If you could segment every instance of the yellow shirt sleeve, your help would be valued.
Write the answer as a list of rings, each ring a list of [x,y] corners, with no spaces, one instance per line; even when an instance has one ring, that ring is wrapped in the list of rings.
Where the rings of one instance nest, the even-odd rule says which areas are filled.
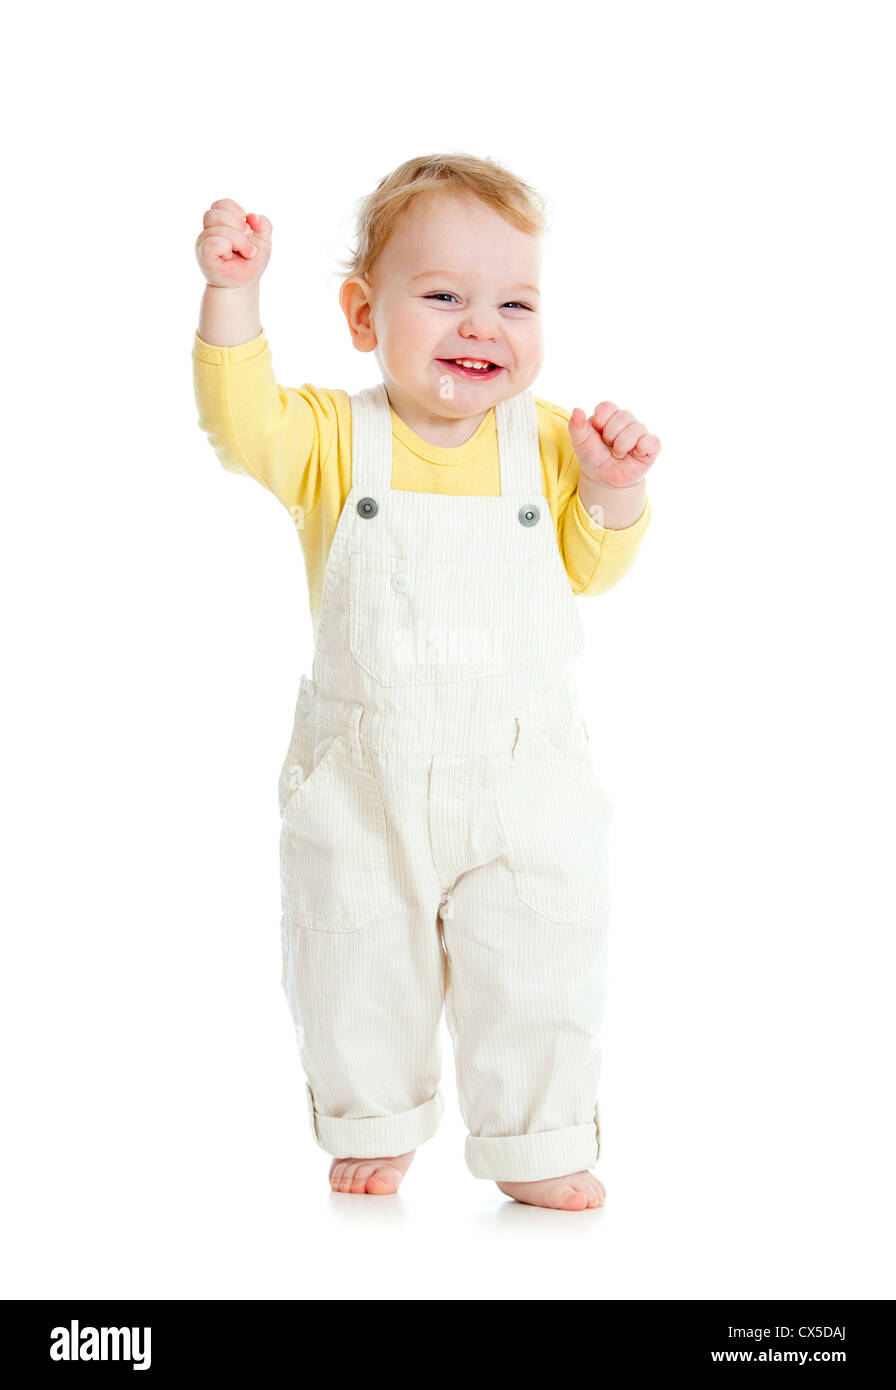
[[[288,508],[298,505],[311,512],[317,504],[322,465],[337,447],[338,423],[331,393],[309,386],[291,388],[278,385],[274,375],[270,349],[263,330],[255,339],[231,348],[207,344],[196,332],[193,347],[194,387],[200,426],[225,469],[255,477]]]
[[[307,383],[299,388],[280,387],[275,378],[269,345],[263,328],[257,338],[233,347],[211,346],[195,332],[192,352],[194,385],[199,424],[224,468],[254,478],[274,494],[289,511],[302,544],[310,608],[315,639],[327,556],[343,504],[351,488],[351,409],[349,393],[339,390],[329,391]]]
[[[256,338],[231,348],[208,344],[195,332],[193,346],[194,388],[200,426],[224,468],[253,477],[275,495],[290,512],[302,542],[315,635],[327,554],[352,482],[351,405],[348,392],[316,387],[308,382],[296,388],[278,385],[264,329]],[[633,563],[652,515],[648,500],[641,517],[631,526],[617,531],[597,526],[577,495],[578,463],[568,435],[568,411],[536,397],[544,495],[550,507],[560,553],[575,595],[597,595],[617,584]],[[501,492],[497,433],[493,410],[486,415],[471,439],[458,448],[441,448],[418,438],[393,411],[394,454],[393,485],[404,490],[493,496]]]
[[[618,583],[633,564],[652,516],[649,498],[641,515],[630,527],[618,529],[604,528],[596,523],[586,509],[578,493],[579,464],[569,436],[568,423],[570,412],[538,397],[540,441],[547,496],[550,500],[557,528],[558,543],[573,592],[582,596],[595,596],[605,592]]]

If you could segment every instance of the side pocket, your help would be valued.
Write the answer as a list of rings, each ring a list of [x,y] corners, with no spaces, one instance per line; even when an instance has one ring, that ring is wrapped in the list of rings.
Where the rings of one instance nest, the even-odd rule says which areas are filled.
[[[589,754],[561,750],[547,737],[528,747],[517,767],[510,768],[497,802],[507,862],[511,870],[516,894],[526,906],[553,923],[570,924],[592,920],[605,923],[610,906],[609,861],[609,827],[613,808],[596,775]]]
[[[311,683],[304,674],[301,682],[288,749],[280,770],[278,781],[278,799],[280,815],[284,813],[287,803],[310,772],[315,750],[316,732],[316,719],[310,696]]]
[[[303,729],[291,748],[290,754],[281,772],[279,788],[281,818],[285,815],[296,798],[305,788],[308,781],[325,760],[330,746],[339,736],[324,736],[318,741],[313,729]]]
[[[286,799],[281,825],[281,873],[282,905],[287,934],[292,925],[319,931],[351,933],[360,930],[382,911],[386,901],[388,884],[388,841],[384,802],[373,775],[353,758],[354,744],[350,735],[338,734],[316,748],[317,763]]]
[[[297,798],[303,794],[307,794],[307,781],[324,760],[333,738],[325,739],[315,744],[315,731],[309,723],[303,723],[296,726],[287,757],[282,767],[279,782],[279,792],[281,819],[281,861],[283,854],[285,823]],[[291,951],[291,915],[284,898],[281,907],[281,985],[289,1000],[290,995],[288,983]]]
[[[307,676],[302,674],[289,744],[278,778],[278,801],[281,824],[288,805],[301,786],[310,770],[314,754],[315,736],[315,718],[310,699],[310,683]],[[280,924],[281,946],[281,986],[289,999],[288,983],[291,949],[289,914],[282,910]]]

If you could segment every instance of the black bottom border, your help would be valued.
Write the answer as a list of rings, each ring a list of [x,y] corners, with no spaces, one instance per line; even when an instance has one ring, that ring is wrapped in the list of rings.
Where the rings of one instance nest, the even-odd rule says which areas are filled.
[[[205,1378],[243,1374],[262,1385],[272,1375],[302,1378],[330,1348],[331,1333],[336,1330],[339,1372],[389,1373],[383,1352],[396,1338],[415,1355],[416,1343],[439,1332],[430,1320],[404,1320],[397,1329],[393,1315],[374,1305],[384,1302],[447,1302],[421,1293],[417,1299],[390,1299],[379,1294],[355,1299],[257,1300],[6,1300],[2,1306],[4,1347],[27,1384],[83,1375],[101,1376],[142,1371],[161,1379],[193,1372]],[[448,1374],[451,1359],[457,1361],[456,1376],[466,1378],[491,1366],[503,1376],[518,1366],[529,1373],[540,1353],[551,1354],[553,1380],[559,1354],[575,1369],[584,1353],[598,1378],[605,1356],[633,1370],[691,1371],[737,1365],[748,1369],[769,1365],[877,1369],[886,1364],[893,1335],[892,1300],[573,1300],[559,1299],[450,1301],[484,1303],[482,1330],[453,1328],[450,1351],[440,1340],[435,1368]],[[514,1318],[513,1307],[530,1302],[590,1302],[597,1305],[584,1323],[575,1310]],[[334,1324],[321,1310],[320,1303],[332,1304]],[[497,1301],[505,1310],[497,1317],[488,1310]]]

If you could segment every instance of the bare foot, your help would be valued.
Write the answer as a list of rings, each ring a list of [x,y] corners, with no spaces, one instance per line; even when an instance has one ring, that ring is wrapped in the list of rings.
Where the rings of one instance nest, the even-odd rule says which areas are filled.
[[[518,1202],[564,1210],[581,1210],[603,1206],[606,1195],[604,1185],[586,1170],[559,1177],[529,1182],[497,1182],[498,1188]]]
[[[396,1192],[411,1162],[415,1150],[401,1155],[382,1158],[334,1158],[329,1176],[331,1190],[342,1193],[384,1195]]]

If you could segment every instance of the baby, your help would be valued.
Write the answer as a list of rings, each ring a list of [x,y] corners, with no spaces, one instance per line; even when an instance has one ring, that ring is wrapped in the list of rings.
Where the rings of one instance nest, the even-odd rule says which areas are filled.
[[[295,1022],[313,1135],[331,1157],[330,1188],[341,1193],[396,1193],[418,1146],[433,1136],[443,1113],[439,1029],[443,1006],[454,1052],[467,1167],[519,1202],[565,1210],[601,1207],[606,1190],[590,1170],[601,1147],[597,1097],[610,904],[607,848],[611,806],[596,773],[571,669],[585,643],[576,596],[604,593],[630,568],[651,517],[644,479],[661,445],[631,413],[608,401],[571,414],[530,391],[544,360],[539,282],[546,209],[537,192],[495,161],[458,154],[413,158],[382,179],[360,207],[357,246],[338,294],[355,349],[375,353],[382,382],[358,392],[277,385],[259,313],[259,281],[271,255],[271,221],[224,198],[206,210],[195,250],[207,282],[192,353],[199,422],[224,467],[256,478],[289,509],[303,546],[314,632],[311,675],[302,674],[292,734],[280,777],[283,987]]]

